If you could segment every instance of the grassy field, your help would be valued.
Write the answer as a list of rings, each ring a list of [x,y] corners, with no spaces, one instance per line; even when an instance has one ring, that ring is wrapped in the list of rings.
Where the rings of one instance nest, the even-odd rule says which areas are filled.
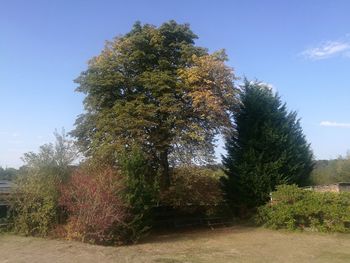
[[[336,234],[294,233],[239,226],[228,228],[223,228],[212,230],[196,230],[179,233],[153,235],[147,238],[143,243],[131,246],[115,247],[107,247],[90,245],[76,242],[21,237],[10,235],[0,235],[0,262],[48,262],[52,263],[59,262],[85,262],[146,262],[168,263],[189,262],[225,263],[230,262],[299,262],[350,262],[350,235]]]

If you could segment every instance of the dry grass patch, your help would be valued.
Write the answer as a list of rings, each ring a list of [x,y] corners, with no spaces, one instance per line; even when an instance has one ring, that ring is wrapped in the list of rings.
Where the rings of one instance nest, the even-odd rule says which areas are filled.
[[[193,263],[202,262],[208,263],[247,262],[350,262],[350,235],[340,234],[295,233],[240,226],[210,230],[196,230],[170,234],[160,234],[151,236],[141,244],[131,246],[113,247],[96,246],[75,242],[21,237],[9,235],[0,236],[0,244],[1,262],[48,262],[52,263],[85,262],[145,262],[170,263],[189,262]]]

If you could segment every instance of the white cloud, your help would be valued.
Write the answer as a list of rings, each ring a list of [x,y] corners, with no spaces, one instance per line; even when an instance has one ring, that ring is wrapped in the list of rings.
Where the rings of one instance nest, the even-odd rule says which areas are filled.
[[[350,123],[343,123],[335,122],[327,121],[323,121],[319,124],[322,126],[333,127],[335,127],[350,128]]]
[[[314,60],[319,60],[328,58],[336,56],[343,56],[348,57],[350,53],[350,41],[347,36],[347,38],[343,40],[333,41],[328,41],[320,44],[319,46],[307,49],[300,54],[306,58]]]

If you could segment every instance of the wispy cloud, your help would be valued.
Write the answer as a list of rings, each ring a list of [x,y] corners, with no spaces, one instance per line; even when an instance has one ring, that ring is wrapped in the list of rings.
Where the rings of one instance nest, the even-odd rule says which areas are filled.
[[[335,127],[350,128],[350,123],[343,123],[335,122],[327,121],[324,121],[320,122],[321,127],[322,126]]]
[[[314,60],[319,60],[328,58],[336,56],[342,56],[349,57],[350,51],[350,42],[349,35],[348,35],[343,39],[335,41],[327,41],[319,44],[318,46],[307,49],[305,51],[301,52],[301,55],[306,58]]]

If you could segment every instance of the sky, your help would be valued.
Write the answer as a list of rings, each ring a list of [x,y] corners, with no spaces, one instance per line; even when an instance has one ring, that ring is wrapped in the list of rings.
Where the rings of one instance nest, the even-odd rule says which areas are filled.
[[[285,0],[229,0],[201,1],[191,0],[181,1],[151,0],[147,1],[67,0],[0,0],[0,167],[18,167],[22,165],[21,156],[27,151],[37,151],[39,146],[54,140],[53,133],[56,129],[69,131],[73,129],[76,116],[83,112],[83,95],[75,92],[77,86],[73,81],[87,66],[87,61],[102,50],[105,41],[126,33],[130,30],[135,21],[157,25],[172,19],[180,23],[189,23],[192,29],[199,37],[195,44],[208,48],[211,52],[225,47],[229,58],[228,64],[234,68],[237,77],[259,80],[270,84],[287,104],[289,109],[297,111],[303,129],[307,139],[311,144],[316,159],[329,159],[344,155],[350,148],[350,18],[350,1],[328,0],[289,1]],[[224,152],[222,142],[218,142],[217,156]]]

